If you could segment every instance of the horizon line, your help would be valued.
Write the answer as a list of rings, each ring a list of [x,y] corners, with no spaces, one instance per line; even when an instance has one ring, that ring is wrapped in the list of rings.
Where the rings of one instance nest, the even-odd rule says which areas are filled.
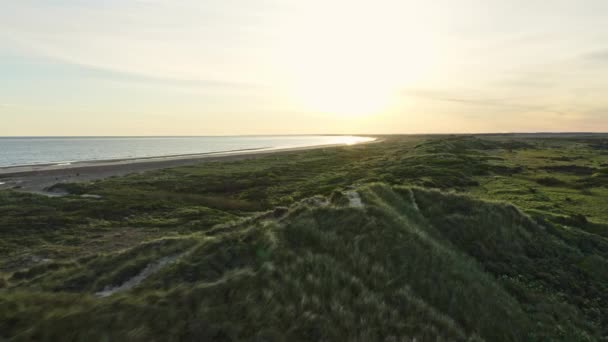
[[[504,135],[527,134],[608,134],[608,131],[604,132],[600,131],[514,131],[510,132],[435,132],[413,133],[335,133],[337,134],[328,133],[278,134],[228,134],[224,135],[220,134],[216,135],[0,135],[0,139],[5,138],[166,138],[211,137],[272,137],[305,136],[394,136],[407,135],[411,136],[428,135]]]

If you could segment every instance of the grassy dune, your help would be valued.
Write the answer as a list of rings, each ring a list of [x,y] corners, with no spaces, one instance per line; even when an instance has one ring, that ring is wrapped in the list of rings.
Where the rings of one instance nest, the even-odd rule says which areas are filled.
[[[221,341],[374,340],[565,341],[591,341],[608,339],[608,209],[605,137],[530,137],[484,136],[480,137],[387,137],[383,143],[298,153],[286,158],[271,156],[261,159],[178,168],[84,184],[61,185],[73,194],[59,199],[8,191],[0,192],[0,340],[216,340]],[[97,295],[104,290],[117,291],[105,298]],[[81,198],[82,194],[96,194],[102,198]]]

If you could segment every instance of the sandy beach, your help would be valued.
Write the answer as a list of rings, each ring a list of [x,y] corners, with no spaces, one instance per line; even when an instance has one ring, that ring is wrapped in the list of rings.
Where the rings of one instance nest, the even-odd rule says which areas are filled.
[[[98,161],[87,161],[71,163],[18,166],[0,168],[0,190],[13,189],[18,191],[39,193],[51,196],[63,194],[46,190],[55,184],[91,181],[116,176],[120,176],[167,168],[191,165],[205,162],[222,161],[230,161],[263,157],[273,154],[283,156],[296,152],[305,150],[331,148],[346,145],[338,144],[264,150],[245,150],[215,153],[194,154],[114,160]],[[378,142],[378,139],[361,144]]]

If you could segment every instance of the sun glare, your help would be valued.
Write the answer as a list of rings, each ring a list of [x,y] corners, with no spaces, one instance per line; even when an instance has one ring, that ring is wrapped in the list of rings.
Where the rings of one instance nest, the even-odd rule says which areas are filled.
[[[312,112],[333,114],[343,116],[357,116],[374,114],[382,111],[388,108],[392,101],[393,96],[397,91],[397,87],[387,80],[375,79],[368,77],[354,77],[337,73],[331,77],[327,77],[321,80],[322,76],[311,75],[309,78],[300,80],[294,87],[296,99],[301,107]],[[338,68],[337,64],[334,68]]]
[[[401,89],[412,85],[428,66],[433,57],[428,32],[414,29],[415,23],[413,19],[408,25],[412,25],[412,29],[403,29],[403,17],[399,2],[395,2],[393,8],[383,8],[379,11],[377,6],[352,4],[337,1],[326,5],[324,13],[301,13],[301,19],[287,24],[285,31],[290,34],[285,46],[287,66],[288,87],[294,102],[303,109],[318,113],[346,116],[356,116],[378,114],[390,108],[395,102]]]

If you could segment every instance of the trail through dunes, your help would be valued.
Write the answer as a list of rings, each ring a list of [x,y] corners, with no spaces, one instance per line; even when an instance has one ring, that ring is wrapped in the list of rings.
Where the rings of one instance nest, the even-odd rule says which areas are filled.
[[[179,255],[174,255],[176,256],[164,257],[154,263],[148,264],[140,273],[118,286],[113,287],[109,286],[105,287],[102,291],[95,293],[96,296],[101,297],[107,297],[119,292],[125,291],[130,289],[138,285],[147,278],[151,275],[157,272],[167,265],[174,262],[178,259]]]
[[[364,207],[363,203],[359,194],[356,190],[350,190],[345,192],[345,194],[347,197],[349,201],[350,206],[356,208],[362,208]]]

